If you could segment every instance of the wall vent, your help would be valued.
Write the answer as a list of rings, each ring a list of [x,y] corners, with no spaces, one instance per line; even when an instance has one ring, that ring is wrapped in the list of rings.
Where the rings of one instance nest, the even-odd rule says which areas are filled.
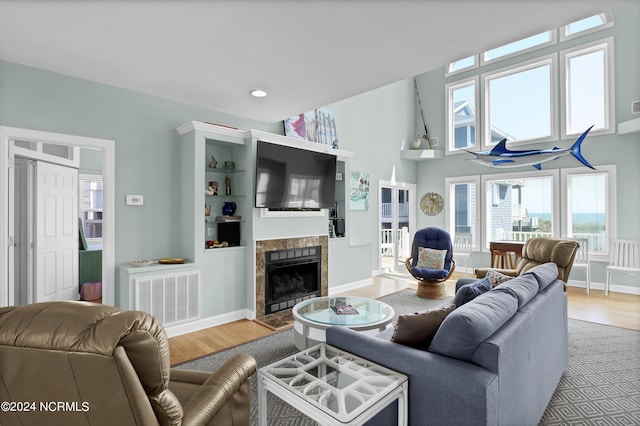
[[[201,290],[200,281],[200,271],[189,271],[166,275],[142,277],[133,279],[136,297],[135,309],[149,313],[158,319],[165,327],[199,318],[201,314],[200,297]]]
[[[632,107],[632,113],[637,114],[635,113],[640,113],[640,101],[635,101],[631,103]]]

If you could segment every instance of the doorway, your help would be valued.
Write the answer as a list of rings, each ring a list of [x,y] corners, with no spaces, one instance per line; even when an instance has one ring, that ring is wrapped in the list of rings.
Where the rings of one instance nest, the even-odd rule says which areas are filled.
[[[0,187],[0,225],[5,232],[0,232],[0,306],[6,306],[18,304],[25,296],[16,291],[15,282],[15,257],[21,255],[16,246],[15,225],[15,163],[13,145],[13,141],[18,141],[36,143],[48,143],[53,145],[64,146],[74,149],[83,147],[100,150],[102,154],[101,165],[104,184],[103,199],[103,210],[105,218],[103,222],[103,262],[102,275],[103,303],[113,305],[115,301],[115,262],[114,258],[115,248],[115,205],[114,201],[115,153],[114,141],[16,128],[0,126],[0,169],[3,176],[3,183]],[[77,224],[73,228],[77,236]]]
[[[379,268],[380,272],[386,272],[405,269],[404,262],[410,256],[412,236],[415,232],[415,205],[416,184],[397,182],[379,181],[379,188]]]

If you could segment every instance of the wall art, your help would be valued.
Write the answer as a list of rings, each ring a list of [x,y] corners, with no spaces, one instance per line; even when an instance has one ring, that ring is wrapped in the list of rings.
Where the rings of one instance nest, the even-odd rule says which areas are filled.
[[[370,182],[370,175],[367,173],[352,171],[350,179],[349,195],[350,199],[350,210],[368,210],[369,206]]]

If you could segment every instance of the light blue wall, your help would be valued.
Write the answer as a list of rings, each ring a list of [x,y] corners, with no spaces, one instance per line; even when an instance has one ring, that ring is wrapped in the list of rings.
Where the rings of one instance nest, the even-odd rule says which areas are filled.
[[[352,245],[353,254],[357,252],[357,256],[344,256],[345,262],[343,269],[352,268],[364,270],[364,265],[358,262],[366,262],[369,267],[368,275],[360,274],[359,280],[367,278],[373,270],[378,270],[379,211],[378,182],[381,180],[411,183],[416,183],[416,170],[417,166],[415,162],[401,159],[401,148],[415,139],[415,100],[413,80],[405,80],[337,103],[333,105],[340,148],[355,153],[349,162],[350,171],[370,173],[370,194],[369,209],[365,211],[348,211],[347,236]],[[353,275],[345,272],[343,280],[337,276],[332,286],[357,281]],[[362,254],[369,250],[369,259]],[[348,172],[345,176],[348,188]]]
[[[0,60],[0,125],[114,140],[116,172],[115,193],[116,236],[115,265],[125,264],[131,260],[184,256],[177,241],[183,240],[177,222],[181,220],[180,193],[179,137],[175,128],[188,121],[208,121],[244,129],[253,129],[282,134],[282,123],[265,123],[45,71]],[[330,286],[335,286],[368,279],[377,267],[378,208],[377,183],[379,179],[391,180],[395,176],[397,180],[415,183],[416,163],[400,160],[400,149],[404,141],[414,135],[415,121],[412,83],[404,81],[334,104],[341,148],[355,154],[348,162],[347,169],[370,173],[372,186],[370,209],[364,212],[347,212],[352,218],[348,226],[348,238],[335,244]],[[295,235],[315,235],[327,232],[327,220],[301,219],[257,219],[254,238],[276,238]],[[235,289],[233,306],[223,303],[207,303],[207,315],[215,315],[242,308],[237,302],[245,294]],[[140,194],[145,196],[144,207],[125,206],[125,194]],[[86,167],[95,170],[95,164]]]
[[[515,62],[579,45],[613,35],[615,39],[615,94],[616,124],[639,117],[631,114],[631,102],[640,100],[640,61],[638,53],[638,43],[640,39],[640,2],[630,2],[623,7],[614,10],[615,27],[592,34],[515,59],[502,61],[487,69],[500,68]],[[640,210],[640,190],[638,186],[640,179],[640,133],[620,135],[614,134],[596,136],[589,136],[582,146],[582,153],[594,166],[615,164],[617,169],[617,229],[619,238],[640,239],[640,222],[637,215]],[[448,156],[444,159],[425,163],[425,167],[419,167],[417,172],[418,196],[431,191],[445,195],[444,178],[451,177],[501,173],[501,169],[490,168],[468,161],[469,155],[460,154]],[[441,142],[438,149],[444,149],[445,133],[445,84],[472,75],[474,71],[444,79],[444,67],[418,76],[418,83],[431,134],[438,137]],[[543,169],[579,167],[579,163],[572,157],[564,158],[543,164]],[[445,226],[445,214],[429,217],[419,213],[419,226]],[[605,279],[604,263],[593,263],[593,281],[603,283]],[[540,148],[568,147],[574,140],[568,140],[554,143],[540,144]],[[474,264],[489,264],[488,254],[474,254]],[[639,285],[637,278],[626,282],[634,285]],[[516,107],[526,110],[526,102]],[[530,169],[507,169],[511,172]]]
[[[270,124],[188,105],[84,80],[69,77],[0,60],[0,125],[115,140],[116,186],[116,236],[115,259],[117,265],[132,260],[182,256],[175,250],[173,242],[179,239],[176,223],[179,218],[179,205],[176,201],[180,192],[178,175],[179,139],[175,128],[191,120],[214,122],[240,128],[262,130],[274,133],[282,132],[282,123]],[[125,194],[141,194],[145,196],[145,205],[140,207],[124,206]]]

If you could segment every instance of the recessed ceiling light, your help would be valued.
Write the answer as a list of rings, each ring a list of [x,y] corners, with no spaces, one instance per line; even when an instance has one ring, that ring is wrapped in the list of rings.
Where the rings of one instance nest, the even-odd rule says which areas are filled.
[[[250,94],[255,97],[263,97],[267,96],[267,92],[261,89],[255,89],[250,91]]]

